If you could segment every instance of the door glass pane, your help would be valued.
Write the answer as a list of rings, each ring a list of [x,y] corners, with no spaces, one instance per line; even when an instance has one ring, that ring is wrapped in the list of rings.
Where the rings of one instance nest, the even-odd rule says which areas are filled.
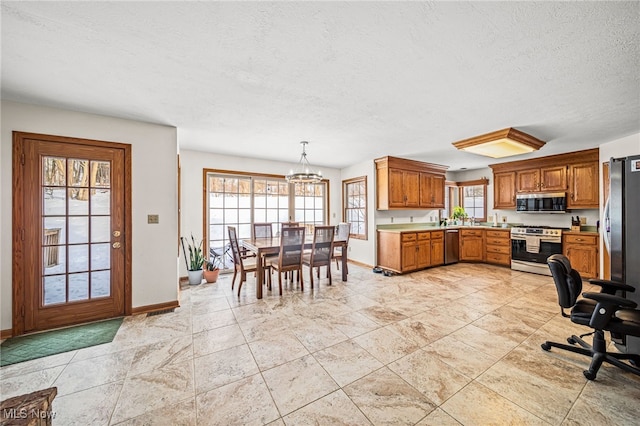
[[[89,269],[88,260],[88,245],[85,244],[81,245],[72,245],[68,247],[69,257],[69,272],[75,272],[86,271]]]
[[[91,242],[95,243],[100,242],[109,242],[111,237],[110,236],[110,217],[106,216],[92,216],[91,219]]]
[[[111,191],[107,189],[100,189],[96,190],[92,190],[90,198],[91,198],[91,214],[98,215],[109,215],[110,213]]]
[[[69,274],[69,301],[87,300],[89,295],[89,281],[88,283],[89,273],[79,273],[75,274]]]
[[[104,297],[108,297],[110,294],[110,270],[104,271],[91,272],[91,298]]]
[[[102,161],[91,161],[91,187],[98,188],[110,188],[110,179],[111,175],[110,162]]]
[[[66,218],[61,216],[55,216],[53,217],[45,217],[44,220],[43,244],[66,244]],[[53,237],[57,237],[57,243],[52,242],[55,241]],[[57,235],[53,235],[52,232],[56,234]]]
[[[89,164],[89,161],[85,159],[68,159],[68,175],[69,177],[68,186],[73,187],[85,187],[85,188],[89,186],[89,172],[88,168]]]
[[[103,269],[110,269],[110,243],[104,243],[102,244],[91,244],[91,270],[93,271]]]
[[[85,243],[89,242],[88,221],[88,217],[84,216],[85,217],[69,217],[68,221],[69,223],[69,244],[78,243]]]
[[[66,215],[66,191],[64,188],[48,187],[44,187],[43,196],[43,215]]]
[[[52,276],[46,276],[43,278],[44,300],[44,306],[59,303],[64,303],[66,300],[66,296],[65,292],[66,288],[66,282],[65,275],[56,275]]]
[[[66,273],[66,247],[58,245],[58,246],[42,246],[43,256],[43,275],[49,275],[62,274]]]
[[[66,158],[43,156],[43,186],[66,186]]]
[[[86,197],[87,193],[87,189],[73,189],[71,188],[68,190],[69,200],[68,206],[70,215],[87,215],[89,212],[89,203],[87,198],[83,199],[82,197]]]

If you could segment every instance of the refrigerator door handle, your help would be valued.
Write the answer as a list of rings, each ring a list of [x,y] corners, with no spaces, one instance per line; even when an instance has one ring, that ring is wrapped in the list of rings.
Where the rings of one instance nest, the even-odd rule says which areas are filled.
[[[611,253],[611,236],[610,229],[611,231],[610,224],[610,198],[608,197],[605,203],[603,212],[604,218],[604,233],[603,238],[606,249],[608,253]]]

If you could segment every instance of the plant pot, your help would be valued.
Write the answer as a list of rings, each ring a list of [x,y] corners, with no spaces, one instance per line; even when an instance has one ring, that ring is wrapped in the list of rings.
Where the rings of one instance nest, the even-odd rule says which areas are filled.
[[[220,269],[216,269],[212,271],[205,269],[203,272],[204,276],[204,280],[205,279],[207,283],[215,283],[217,280],[219,275]]]
[[[203,276],[203,271],[204,270],[201,269],[197,270],[188,270],[188,280],[189,284],[194,285],[196,285],[201,284]]]

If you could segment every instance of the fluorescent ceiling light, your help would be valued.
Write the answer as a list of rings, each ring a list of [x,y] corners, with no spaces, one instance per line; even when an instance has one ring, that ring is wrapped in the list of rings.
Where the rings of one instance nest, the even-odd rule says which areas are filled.
[[[452,143],[457,149],[493,158],[500,158],[528,153],[535,151],[544,146],[545,142],[518,130],[513,128],[508,128],[502,130]]]

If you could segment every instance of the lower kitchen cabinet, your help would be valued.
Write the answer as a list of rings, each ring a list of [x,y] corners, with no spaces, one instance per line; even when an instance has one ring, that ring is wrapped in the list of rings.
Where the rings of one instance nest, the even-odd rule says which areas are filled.
[[[599,272],[598,239],[598,235],[586,235],[582,233],[577,233],[565,232],[563,235],[563,253],[568,258],[571,263],[572,268],[579,272],[582,279],[594,278],[598,278]]]
[[[484,240],[483,236],[484,232],[482,229],[460,229],[460,261],[483,261],[484,257]]]
[[[431,244],[431,253],[430,266],[444,265],[444,231],[432,231],[430,240]]]
[[[378,231],[378,267],[400,273],[404,273],[426,268],[434,265],[431,255],[435,253],[436,266],[444,263],[443,231],[435,231],[436,237],[436,245],[435,250],[432,244],[431,237],[432,231],[406,232],[394,232]]]
[[[505,266],[511,266],[511,247],[510,230],[485,230],[485,236],[486,255],[485,259],[486,263],[495,264]]]

